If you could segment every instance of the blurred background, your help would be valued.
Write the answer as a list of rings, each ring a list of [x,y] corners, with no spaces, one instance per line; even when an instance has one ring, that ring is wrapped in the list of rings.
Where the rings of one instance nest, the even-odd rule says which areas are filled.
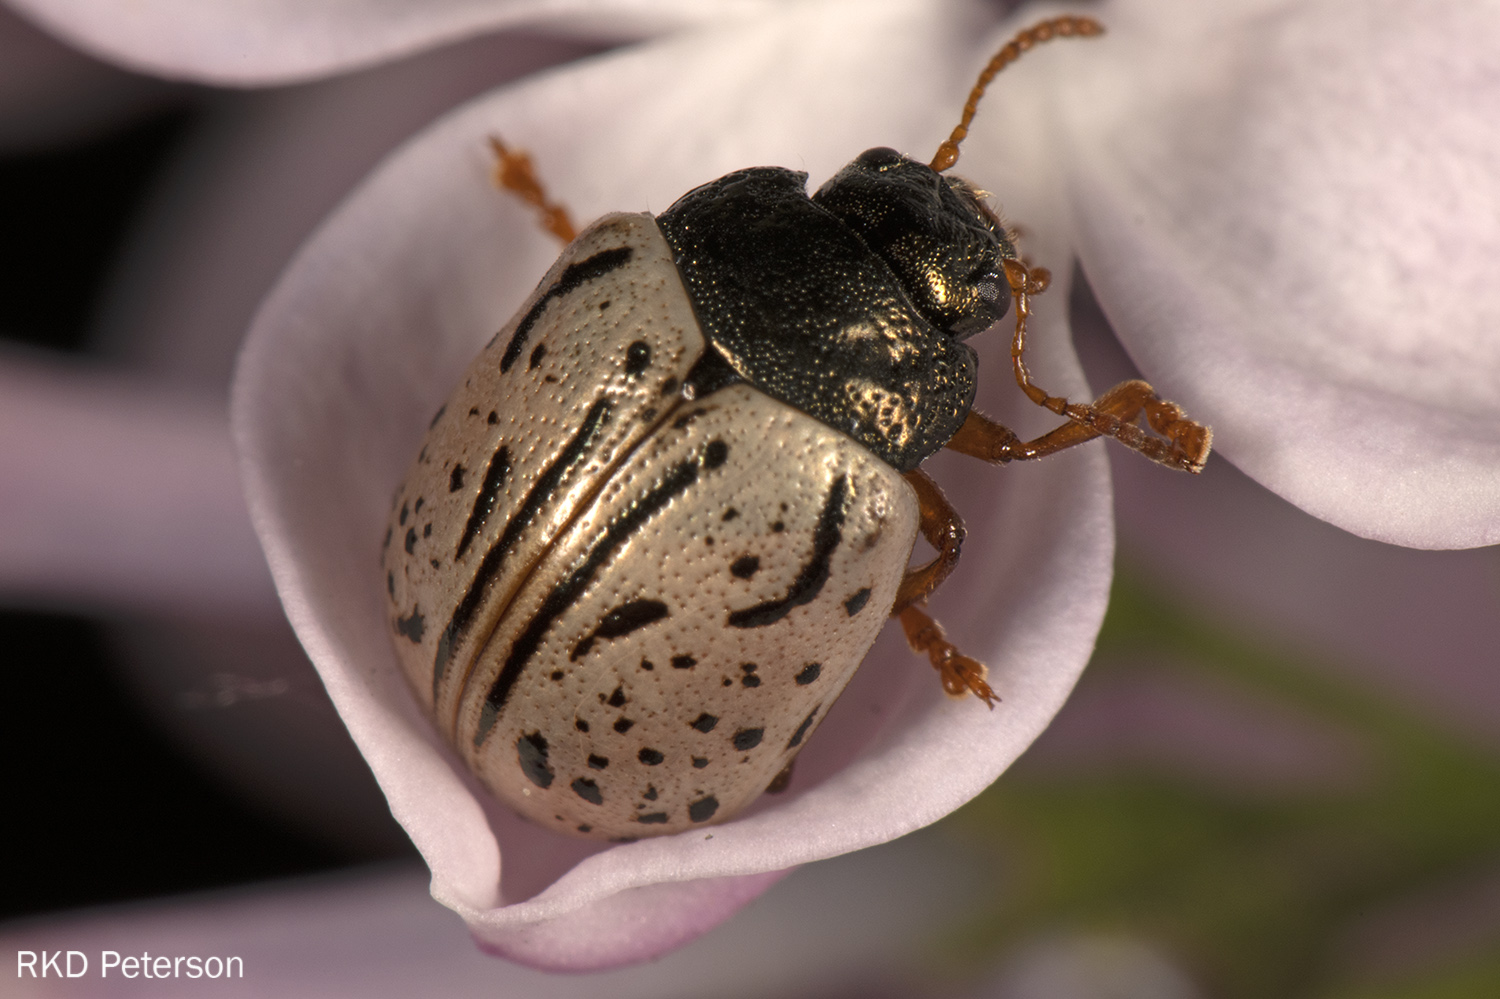
[[[1416,552],[1360,540],[1298,512],[1216,458],[1196,481],[1113,452],[1120,537],[1116,592],[1094,662],[1055,725],[1000,782],[961,812],[905,841],[800,870],[718,931],[652,967],[574,979],[537,975],[478,955],[457,918],[425,898],[425,874],[283,620],[239,501],[224,404],[236,346],[260,298],[316,223],[383,154],[448,107],[510,79],[605,49],[606,43],[510,32],[322,82],[248,92],[171,84],[112,69],[52,40],[0,7],[0,673],[6,686],[0,736],[7,825],[0,936],[77,948],[133,939],[155,950],[260,953],[264,994],[912,996],[1373,999],[1483,999],[1500,995],[1500,552]],[[1096,389],[1135,374],[1080,274],[1071,304],[1079,352]]]

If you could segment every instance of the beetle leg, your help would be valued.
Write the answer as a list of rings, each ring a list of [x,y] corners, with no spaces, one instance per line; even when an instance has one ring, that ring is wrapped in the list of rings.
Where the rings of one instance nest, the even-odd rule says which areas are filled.
[[[966,531],[961,517],[932,479],[918,468],[903,475],[916,492],[919,505],[919,523],[922,534],[938,553],[932,561],[906,573],[899,585],[892,612],[896,614],[915,603],[924,601],[938,587],[957,565]]]
[[[530,157],[525,151],[509,149],[499,137],[492,135],[489,140],[496,159],[493,176],[496,186],[510,192],[538,212],[540,226],[567,245],[577,237],[577,232],[564,206],[548,201],[545,190],[537,176]]]
[[[1029,269],[1017,260],[1005,260],[1004,264],[1016,306],[1016,325],[1011,352],[1016,382],[1033,402],[1072,422],[1032,441],[1022,442],[1011,430],[972,412],[948,446],[954,450],[994,462],[1038,458],[1099,436],[1109,436],[1166,466],[1194,473],[1201,472],[1211,448],[1212,429],[1187,418],[1179,405],[1160,398],[1148,383],[1137,379],[1116,385],[1087,406],[1050,395],[1034,383],[1023,359],[1026,340],[1026,321],[1030,314],[1030,297],[1043,291],[1051,277],[1041,268]],[[1141,414],[1158,436],[1153,436],[1135,422]]]
[[[932,666],[939,672],[944,690],[951,696],[961,697],[970,691],[991,707],[998,698],[986,682],[986,668],[982,663],[963,655],[945,638],[943,630],[934,619],[917,606],[941,584],[957,565],[965,532],[962,519],[933,480],[921,470],[912,470],[904,476],[916,492],[919,504],[921,533],[939,554],[930,562],[907,572],[899,586],[892,613],[900,618],[909,645],[917,653],[927,655]]]
[[[917,606],[909,606],[899,612],[899,617],[909,645],[915,652],[926,653],[933,667],[939,672],[944,690],[950,697],[962,697],[967,693],[972,693],[986,703],[991,709],[999,698],[986,682],[987,669],[982,663],[961,654],[955,646],[947,640],[942,629],[934,619]]]

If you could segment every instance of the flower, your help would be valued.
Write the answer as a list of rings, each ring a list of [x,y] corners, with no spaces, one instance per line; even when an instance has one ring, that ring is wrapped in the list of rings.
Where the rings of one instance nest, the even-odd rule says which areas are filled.
[[[947,812],[990,782],[1048,722],[1086,661],[1105,604],[1112,548],[1108,482],[1098,447],[1029,467],[987,470],[944,455],[934,466],[971,528],[965,561],[932,606],[967,651],[989,661],[1005,703],[993,714],[943,698],[917,662],[887,635],[808,750],[793,792],[713,831],[713,840],[677,837],[598,849],[530,830],[482,795],[419,715],[393,663],[373,564],[386,502],[430,416],[475,348],[510,314],[555,252],[519,209],[486,188],[483,137],[493,130],[532,150],[551,187],[584,219],[608,210],[661,209],[693,185],[748,163],[784,163],[823,178],[866,145],[893,145],[919,155],[942,137],[973,70],[1011,29],[975,3],[818,3],[683,35],[522,84],[458,110],[411,142],[360,188],[297,257],[257,318],[237,378],[233,411],[253,514],[289,615],[398,816],[432,865],[434,895],[460,912],[488,948],[545,967],[596,968],[651,957],[715,925],[793,865],[898,836]],[[1494,543],[1496,530],[1495,358],[1480,332],[1494,324],[1494,297],[1477,278],[1495,231],[1471,220],[1493,218],[1495,138],[1474,125],[1495,82],[1480,63],[1494,16],[1452,3],[1422,13],[1342,14],[1332,5],[1248,2],[1213,7],[1144,1],[1106,5],[1109,41],[1047,51],[1009,71],[984,109],[957,170],[995,193],[1006,216],[1025,226],[1024,250],[1061,279],[1040,301],[1030,366],[1051,390],[1087,395],[1066,335],[1067,260],[1076,255],[1118,333],[1147,377],[1217,430],[1221,453],[1295,503],[1366,537],[1432,547]],[[980,406],[1027,434],[1049,425],[1008,390],[1003,342],[991,332]],[[387,40],[325,67],[398,50]],[[1385,134],[1393,114],[1424,140]]]

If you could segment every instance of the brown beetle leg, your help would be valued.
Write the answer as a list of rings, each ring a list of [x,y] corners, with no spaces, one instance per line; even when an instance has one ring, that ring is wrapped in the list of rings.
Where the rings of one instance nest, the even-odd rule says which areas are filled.
[[[510,149],[496,136],[491,136],[489,141],[497,160],[493,175],[496,186],[511,193],[536,210],[540,226],[565,244],[571,243],[578,233],[564,206],[547,201],[545,190],[537,177],[530,156],[523,151]]]
[[[923,602],[941,584],[957,565],[965,532],[963,521],[936,483],[919,469],[905,473],[904,477],[917,493],[920,515],[920,529],[924,537],[937,552],[937,556],[927,564],[908,571],[900,583],[892,611],[893,616],[914,603]]]
[[[926,653],[932,666],[939,672],[943,688],[950,697],[962,697],[967,693],[973,693],[992,709],[999,698],[986,682],[987,669],[982,663],[961,654],[955,646],[945,638],[943,631],[936,621],[917,606],[909,606],[898,613],[910,647],[918,653]]]
[[[1072,422],[1032,441],[1022,441],[1006,427],[972,412],[947,447],[994,463],[1038,458],[1100,436],[1109,436],[1166,466],[1194,473],[1201,472],[1211,449],[1212,429],[1186,418],[1180,406],[1160,398],[1147,382],[1137,380],[1127,381],[1108,390],[1090,405],[1076,404],[1049,394],[1033,382],[1023,358],[1026,341],[1026,321],[1031,314],[1030,297],[1043,291],[1051,277],[1042,268],[1030,269],[1017,260],[1004,261],[1016,308],[1016,325],[1011,352],[1016,382],[1033,402]],[[1159,437],[1153,436],[1135,422],[1141,414]]]
[[[921,533],[939,554],[930,562],[907,572],[899,586],[892,613],[900,619],[910,647],[919,654],[926,654],[932,666],[939,672],[944,690],[951,696],[960,697],[971,691],[992,708],[998,698],[986,682],[986,668],[982,663],[963,655],[945,637],[942,629],[933,618],[917,606],[942,583],[957,565],[965,532],[962,519],[933,480],[919,469],[904,474],[918,496]]]

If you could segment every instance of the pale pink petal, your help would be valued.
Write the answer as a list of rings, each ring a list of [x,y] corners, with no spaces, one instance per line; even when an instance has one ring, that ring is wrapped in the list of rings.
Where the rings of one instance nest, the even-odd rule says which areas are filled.
[[[802,758],[792,791],[712,830],[609,847],[561,839],[524,823],[483,795],[426,722],[400,676],[390,644],[376,559],[388,501],[430,417],[473,352],[520,302],[557,252],[520,207],[488,188],[485,136],[494,131],[531,150],[549,184],[584,220],[608,210],[661,210],[694,185],[745,164],[778,163],[809,170],[815,185],[867,145],[892,144],[926,156],[951,124],[932,121],[934,106],[955,109],[998,34],[980,5],[956,5],[942,18],[927,3],[821,3],[790,15],[607,58],[476,102],[450,115],[400,151],[354,194],[301,253],[259,314],[236,373],[233,413],[251,507],[289,616],[400,819],[432,867],[434,896],[461,912],[487,948],[530,964],[581,969],[645,960],[707,930],[792,866],[888,840],[940,818],[985,787],[1019,754],[1057,709],[1088,656],[1106,601],[1112,548],[1108,485],[1097,445],[1037,466],[994,470],[943,455],[933,466],[971,526],[965,562],[932,606],[958,641],[988,662],[1004,702],[994,711],[943,696],[932,672],[906,652],[890,628]],[[1036,86],[1018,75],[1009,102],[992,107],[993,150],[965,167],[1036,234],[1027,250],[1066,273],[1067,249],[1054,235],[1061,209],[1039,159],[1009,141],[1031,129]],[[1066,281],[1040,300],[1033,365],[1056,391],[1085,392],[1066,334]],[[1050,424],[1008,385],[1007,341],[998,331],[984,338],[988,379],[981,402],[1026,433]]]
[[[895,984],[923,980],[936,937],[912,927],[943,924],[981,902],[968,851],[949,836],[922,835],[796,872],[720,931],[645,966],[585,975],[558,975],[495,961],[475,947],[462,922],[430,901],[424,871],[414,864],[354,871],[196,896],[50,916],[0,928],[0,944],[9,962],[26,953],[75,951],[90,961],[88,972],[73,979],[35,978],[7,967],[7,997],[61,999],[173,999],[180,997],[310,999],[404,999],[421,995],[453,999],[687,999],[702,996],[731,999],[837,994],[862,985],[887,995]],[[239,956],[244,978],[192,978],[186,961],[165,978],[124,977],[120,966],[104,971],[105,950],[122,956]]]
[[[542,28],[599,37],[632,38],[727,17],[741,17],[783,4],[789,0],[424,0],[418,3],[370,0],[7,0],[12,6],[64,40],[101,58],[150,75],[222,85],[255,86],[293,82],[358,68],[478,34],[509,28]]]
[[[239,485],[227,417],[221,402],[165,389],[149,381],[99,375],[14,354],[0,358],[0,592],[7,601],[43,606],[88,605],[111,610],[274,611],[275,601],[263,558],[250,527]]]
[[[171,88],[159,81],[143,79],[102,64],[66,46],[0,5],[0,151],[28,149],[74,138],[114,124],[125,115],[165,99]]]
[[[1417,547],[1470,547],[1500,542],[1500,289],[1493,272],[1500,255],[1500,69],[1500,14],[1493,5],[1454,0],[1417,5],[1385,0],[1370,4],[1244,2],[1204,5],[1185,0],[1122,0],[1106,9],[1110,35],[1073,52],[1063,120],[1080,257],[1107,314],[1145,376],[1215,427],[1218,452],[1303,510],[1364,537]]]

